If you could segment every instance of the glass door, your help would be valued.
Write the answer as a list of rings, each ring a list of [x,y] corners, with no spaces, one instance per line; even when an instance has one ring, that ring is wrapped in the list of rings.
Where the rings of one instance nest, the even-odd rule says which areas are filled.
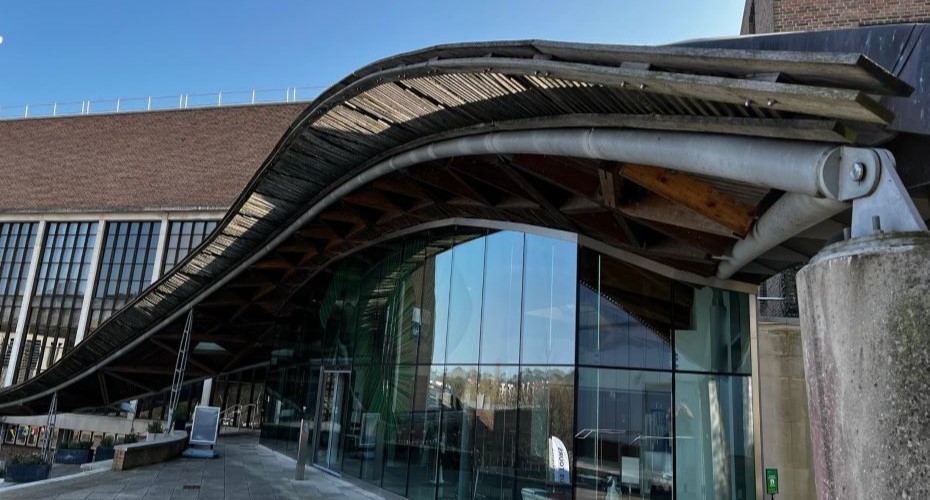
[[[314,456],[314,464],[330,472],[338,474],[341,468],[341,441],[343,430],[346,396],[348,385],[349,371],[328,371],[324,370],[321,377],[317,408],[317,414],[315,430],[317,447]]]

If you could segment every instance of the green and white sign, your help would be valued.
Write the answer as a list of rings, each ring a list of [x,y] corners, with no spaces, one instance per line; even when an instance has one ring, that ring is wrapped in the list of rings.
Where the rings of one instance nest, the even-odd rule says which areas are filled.
[[[766,494],[775,494],[779,493],[778,488],[778,473],[777,469],[766,469],[765,473],[766,481]]]

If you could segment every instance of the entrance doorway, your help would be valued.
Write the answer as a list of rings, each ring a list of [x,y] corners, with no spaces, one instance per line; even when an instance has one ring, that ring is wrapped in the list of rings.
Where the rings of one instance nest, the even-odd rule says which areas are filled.
[[[320,380],[320,388],[318,395],[316,423],[314,431],[316,435],[314,441],[317,445],[314,455],[314,464],[324,470],[338,475],[341,469],[342,457],[341,441],[343,433],[344,418],[349,375],[349,371],[333,370],[323,370]]]

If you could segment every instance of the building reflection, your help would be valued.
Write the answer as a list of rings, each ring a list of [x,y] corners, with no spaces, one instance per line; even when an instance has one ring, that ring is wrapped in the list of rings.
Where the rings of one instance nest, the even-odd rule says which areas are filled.
[[[501,498],[666,499],[677,498],[752,499],[753,451],[749,388],[748,298],[743,294],[678,282],[560,239],[510,231],[489,232],[471,228],[449,228],[387,242],[339,263],[306,285],[281,316],[267,388],[262,443],[295,456],[298,424],[303,417],[311,424],[310,445],[316,466],[356,477],[408,498]]]

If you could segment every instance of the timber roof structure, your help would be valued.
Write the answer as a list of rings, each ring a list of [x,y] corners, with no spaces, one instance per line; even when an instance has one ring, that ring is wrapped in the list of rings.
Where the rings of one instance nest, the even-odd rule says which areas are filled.
[[[430,161],[378,175],[368,169],[400,154],[438,141],[495,131],[610,128],[723,134],[836,144],[876,144],[887,139],[891,114],[875,96],[909,96],[911,87],[862,55],[667,47],[629,47],[531,41],[440,46],[379,61],[353,73],[322,94],[293,122],[214,232],[194,253],[88,336],[51,368],[24,383],[0,391],[2,413],[44,413],[53,392],[58,391],[60,410],[102,406],[162,390],[170,384],[185,313],[194,309],[192,346],[209,341],[224,347],[222,354],[192,354],[188,366],[189,381],[268,362],[277,317],[285,313],[291,296],[306,282],[336,260],[385,239],[437,223],[479,219],[532,225],[574,232],[698,279],[713,276],[719,259],[782,194],[751,185],[668,170],[661,165],[635,165],[576,158],[527,154],[462,156]],[[734,277],[750,284],[809,258],[843,227],[844,220],[830,220],[761,256]],[[341,194],[350,181],[359,186]]]

